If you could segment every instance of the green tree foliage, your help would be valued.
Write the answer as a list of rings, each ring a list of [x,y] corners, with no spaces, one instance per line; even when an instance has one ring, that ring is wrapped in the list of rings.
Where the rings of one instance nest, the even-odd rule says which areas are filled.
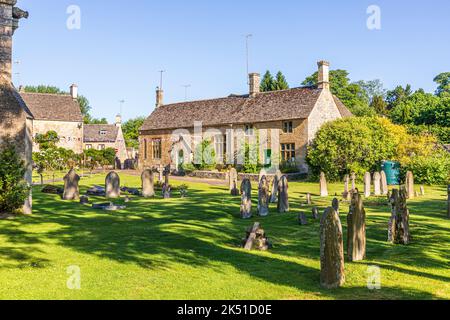
[[[123,124],[122,128],[126,142],[127,147],[132,147],[136,149],[140,148],[139,147],[139,131],[143,124],[145,120],[145,117],[139,117],[137,118],[128,120]]]
[[[289,85],[287,82],[285,77],[281,71],[279,71],[276,76],[276,79],[274,85],[274,90],[277,91],[281,90],[285,90],[289,89]]]
[[[52,148],[56,148],[56,144],[61,140],[58,136],[57,132],[51,130],[44,134],[37,134],[35,138],[35,142],[38,144],[40,149],[44,150]]]
[[[88,149],[90,150],[84,150],[84,156],[86,160],[95,166],[101,166],[114,165],[115,160],[116,156],[116,152],[115,149],[111,148],[107,148],[103,150]]]
[[[14,145],[10,138],[6,138],[3,142],[0,148],[0,164],[1,162],[0,171],[0,213],[14,213],[22,207],[26,198],[28,197],[29,188],[24,179],[26,171],[25,164],[20,158]]]
[[[438,85],[438,87],[436,91],[436,95],[441,96],[450,96],[450,72],[444,72],[435,77],[434,80]]]
[[[387,105],[385,101],[382,96],[374,96],[370,105],[370,106],[377,114],[382,116],[387,115]]]
[[[388,106],[389,111],[390,110],[394,109],[397,105],[401,103],[410,97],[413,93],[411,86],[411,85],[408,84],[404,89],[402,86],[398,86],[393,90],[387,91],[386,96],[386,102]]]
[[[64,91],[54,86],[46,85],[39,85],[37,86],[26,86],[24,87],[24,91],[28,93],[35,93],[54,94],[67,94]]]
[[[366,97],[370,103],[372,103],[374,99],[374,98],[379,97],[385,98],[384,97],[386,93],[384,88],[383,87],[383,83],[378,79],[374,79],[376,80],[367,81],[363,81],[363,80],[356,82],[364,91]]]
[[[438,150],[429,156],[424,156],[420,155],[415,157],[412,157],[410,161],[403,166],[403,174],[407,171],[412,171],[416,182],[421,184],[436,185],[446,185],[450,184],[450,154],[446,151],[442,150]]]
[[[274,91],[275,89],[275,81],[270,71],[266,71],[265,75],[264,75],[261,83],[260,90],[262,92],[267,92]]]

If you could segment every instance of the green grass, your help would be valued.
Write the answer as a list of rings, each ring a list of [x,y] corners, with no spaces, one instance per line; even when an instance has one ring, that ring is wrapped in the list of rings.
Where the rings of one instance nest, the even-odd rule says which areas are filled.
[[[319,222],[311,220],[311,207],[301,207],[306,191],[317,195],[312,199],[322,210],[331,203],[332,198],[319,199],[317,184],[290,183],[290,195],[292,210],[290,214],[277,214],[274,206],[269,217],[244,221],[239,218],[240,199],[229,197],[226,187],[189,183],[189,198],[180,199],[176,193],[171,200],[132,198],[126,210],[112,213],[97,211],[81,206],[76,202],[63,202],[57,196],[40,194],[38,186],[34,190],[34,216],[21,216],[11,220],[0,220],[0,299],[450,299],[450,220],[446,219],[445,187],[426,187],[427,196],[410,202],[412,242],[409,246],[395,246],[386,242],[389,208],[380,201],[371,201],[373,206],[367,207],[367,261],[345,264],[347,281],[343,288],[332,290],[322,289],[319,284],[320,269],[319,254]],[[260,222],[275,246],[268,252],[246,252],[239,247],[246,230],[255,220]],[[371,265],[378,265],[382,271],[382,290],[367,290],[367,267]],[[67,267],[74,265],[81,267],[81,290],[67,290]],[[103,184],[104,175],[81,179],[82,191],[93,184]],[[309,225],[299,227],[296,215],[303,209],[308,213]],[[139,177],[122,176],[122,186],[139,186]],[[342,222],[346,233],[347,205],[342,205]],[[341,192],[342,185],[330,185],[331,193]],[[100,198],[91,198],[97,202],[105,201]]]

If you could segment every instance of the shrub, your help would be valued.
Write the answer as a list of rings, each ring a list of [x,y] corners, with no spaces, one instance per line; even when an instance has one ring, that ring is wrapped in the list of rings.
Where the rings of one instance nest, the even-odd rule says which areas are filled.
[[[116,157],[116,153],[115,149],[111,148],[106,148],[108,149],[100,150],[90,149],[84,151],[86,158],[91,158],[92,162],[96,163],[100,165],[114,165],[114,162]]]
[[[192,164],[190,163],[186,164],[187,163],[181,165],[182,172],[183,171],[188,174],[193,172],[196,171],[196,167]]]
[[[434,152],[431,156],[416,156],[411,158],[409,162],[404,164],[402,168],[403,174],[404,175],[406,171],[412,171],[414,174],[415,182],[422,184],[434,185],[438,184],[442,185],[446,184],[450,184],[450,154],[443,150],[439,150]]]
[[[13,213],[18,210],[23,206],[24,202],[28,195],[30,189],[24,179],[26,171],[25,164],[20,158],[13,144],[10,139],[6,139],[0,149],[0,163],[2,164],[0,167],[0,212]]]

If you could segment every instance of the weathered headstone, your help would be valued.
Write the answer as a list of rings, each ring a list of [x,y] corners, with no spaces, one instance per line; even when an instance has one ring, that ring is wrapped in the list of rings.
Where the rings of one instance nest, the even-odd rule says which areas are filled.
[[[364,207],[362,198],[359,193],[354,193],[352,197],[349,214],[348,213],[347,220],[348,227],[347,236],[347,253],[349,261],[360,261],[365,259],[366,255],[366,215]]]
[[[231,168],[229,174],[229,190],[231,195],[233,196],[237,196],[239,195],[238,182],[238,174],[236,169],[235,168]]]
[[[396,189],[392,191],[390,202],[392,212],[391,217],[389,221],[388,234],[388,241],[394,244],[402,244],[406,245],[410,243],[411,238],[409,228],[409,210],[407,207],[407,192],[403,187],[400,191]]]
[[[278,200],[278,204],[277,208],[279,213],[284,213],[289,212],[289,204],[288,185],[288,181],[286,176],[282,176],[279,182],[278,187],[278,191],[279,195]]]
[[[334,198],[332,202],[332,207],[339,215],[339,213],[340,209],[339,211],[340,204],[338,199],[336,198]]]
[[[106,197],[109,198],[116,198],[120,197],[120,179],[119,175],[115,172],[110,172],[107,176],[105,180],[105,187]]]
[[[271,245],[268,239],[265,234],[264,230],[261,228],[260,223],[256,222],[252,227],[248,229],[246,234],[246,238],[244,238],[242,244],[245,250],[259,250],[263,251],[268,250],[271,246]]]
[[[162,195],[164,199],[170,199],[171,197],[171,186],[168,184],[164,183],[162,187]]]
[[[364,194],[366,198],[370,197],[371,195],[371,174],[368,172],[367,172],[364,177]]]
[[[351,191],[354,191],[356,188],[356,174],[353,172],[351,175]]]
[[[277,203],[278,201],[278,185],[281,178],[281,173],[278,169],[276,176],[275,174],[272,185],[272,191],[270,199],[270,203]]]
[[[242,181],[240,190],[241,194],[241,206],[240,210],[241,216],[244,219],[248,219],[252,217],[252,201],[251,196],[252,188],[250,180],[246,178]]]
[[[260,181],[259,183],[258,198],[258,215],[263,216],[267,216],[269,213],[269,202],[270,198],[269,191],[269,186],[268,181],[266,176],[263,176]]]
[[[374,195],[377,196],[381,196],[382,192],[381,191],[381,176],[379,172],[375,172],[373,177],[374,191]]]
[[[300,225],[306,225],[308,224],[306,214],[304,212],[300,212],[298,216],[298,220]]]
[[[384,196],[388,195],[388,190],[389,192],[388,186],[386,173],[383,171],[382,170],[380,174],[381,176],[381,192]]]
[[[408,171],[406,175],[406,180],[405,182],[407,195],[408,199],[414,199],[415,195],[415,190],[414,192],[415,187],[414,182],[414,177],[412,172],[410,171]]]
[[[320,193],[321,197],[327,197],[329,195],[328,191],[327,182],[326,178],[325,173],[321,172],[320,177]]]
[[[349,175],[345,175],[344,180],[344,191],[342,195],[343,197],[343,199],[348,200],[350,199],[351,195],[349,188],[350,188],[350,177]]]
[[[267,178],[267,171],[265,169],[261,169],[259,175],[258,184],[260,183],[262,178],[265,177]]]
[[[345,283],[344,256],[342,225],[338,214],[332,207],[326,209],[321,219],[320,234],[320,250],[321,272],[320,280],[321,286],[328,289],[332,289],[340,287]]]
[[[80,195],[79,192],[79,186],[80,176],[76,174],[75,170],[73,169],[72,168],[64,178],[64,192],[62,198],[64,200],[79,200]]]
[[[146,169],[148,170],[144,170],[141,176],[142,190],[142,196],[145,198],[155,197],[154,180],[154,174],[152,170]]]
[[[319,218],[319,211],[317,207],[314,207],[312,210],[312,215],[314,220],[320,219]]]

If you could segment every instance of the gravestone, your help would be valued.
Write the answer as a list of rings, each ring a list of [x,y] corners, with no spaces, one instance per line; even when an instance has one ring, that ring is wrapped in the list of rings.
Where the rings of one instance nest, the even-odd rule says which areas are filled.
[[[269,202],[270,198],[269,193],[269,186],[268,181],[266,176],[262,176],[262,177],[259,183],[258,198],[258,215],[261,216],[267,216],[269,213]]]
[[[410,243],[409,218],[409,210],[407,207],[407,192],[403,187],[400,191],[397,189],[393,190],[390,199],[391,211],[391,217],[389,221],[388,234],[388,241],[394,244],[402,244],[406,245]]]
[[[366,215],[364,207],[362,198],[359,193],[354,193],[352,197],[349,213],[347,217],[348,230],[347,231],[347,253],[349,261],[360,261],[365,259],[366,255]]]
[[[329,195],[328,191],[327,182],[326,178],[325,173],[321,172],[320,177],[320,193],[321,197],[327,197]]]
[[[270,203],[277,203],[278,201],[278,185],[281,178],[281,174],[279,177],[278,172],[277,173],[274,177],[274,179],[272,185],[272,191],[270,199]]]
[[[120,179],[119,175],[115,172],[111,172],[106,176],[105,183],[105,188],[106,198],[116,198],[120,197]]]
[[[420,194],[421,196],[425,196],[425,190],[424,186],[420,186]]]
[[[307,193],[306,197],[306,201],[307,205],[312,205],[312,198],[310,193]]]
[[[259,175],[258,184],[260,183],[262,178],[265,177],[267,178],[267,173],[265,169],[261,169]]]
[[[307,218],[304,212],[300,212],[298,216],[298,220],[300,225],[306,225],[308,224],[307,219]]]
[[[338,199],[336,198],[334,198],[332,202],[332,207],[339,215],[339,208],[340,204]]]
[[[320,232],[320,253],[321,271],[320,280],[321,286],[328,289],[332,289],[340,287],[345,283],[344,256],[342,225],[338,213],[331,207],[326,209],[321,219]]]
[[[368,172],[367,172],[364,177],[364,194],[366,198],[370,197],[371,195],[371,174]]]
[[[268,239],[265,234],[265,232],[261,227],[259,222],[255,222],[253,226],[248,229],[246,233],[246,238],[243,239],[242,244],[245,250],[259,250],[264,251],[268,250],[271,246],[271,245]]]
[[[141,176],[142,192],[142,196],[145,198],[155,197],[154,182],[154,174],[152,170],[146,169],[148,170],[144,170]]]
[[[241,216],[244,219],[248,219],[252,217],[252,201],[251,196],[252,188],[250,180],[246,178],[242,181],[240,190],[241,194],[241,206],[240,210]]]
[[[406,191],[408,199],[414,199],[415,195],[414,188],[415,190],[414,181],[414,177],[412,172],[410,171],[408,171],[406,175],[406,183],[405,181],[406,187]]]
[[[379,172],[375,172],[373,177],[374,191],[374,195],[377,196],[381,196],[382,192],[381,191],[381,176]]]
[[[319,218],[319,211],[317,207],[314,207],[312,210],[312,215],[314,220],[320,219]]]
[[[381,191],[382,195],[387,196],[389,191],[388,186],[386,173],[383,171],[382,170],[380,174],[381,176]]]
[[[233,196],[237,196],[239,195],[238,182],[238,174],[236,169],[235,168],[231,168],[229,174],[229,190],[231,195]]]
[[[115,166],[114,165],[115,170],[122,170],[122,165],[121,160],[117,157],[116,157],[114,162]]]
[[[356,190],[356,175],[357,174],[353,173],[351,175],[351,190],[352,192]]]
[[[79,186],[80,176],[76,174],[75,170],[73,169],[72,168],[64,178],[64,190],[62,198],[64,200],[79,200],[80,195],[79,192]]]
[[[162,195],[164,199],[170,199],[171,197],[171,186],[168,184],[164,183],[162,187]]]
[[[286,176],[282,176],[279,182],[278,187],[278,194],[279,192],[278,200],[278,204],[277,208],[279,213],[284,213],[289,212],[289,206],[288,185],[288,181]]]
[[[342,195],[344,200],[350,200],[351,194],[349,189],[350,187],[350,177],[349,175],[345,175],[344,180],[344,191]]]

